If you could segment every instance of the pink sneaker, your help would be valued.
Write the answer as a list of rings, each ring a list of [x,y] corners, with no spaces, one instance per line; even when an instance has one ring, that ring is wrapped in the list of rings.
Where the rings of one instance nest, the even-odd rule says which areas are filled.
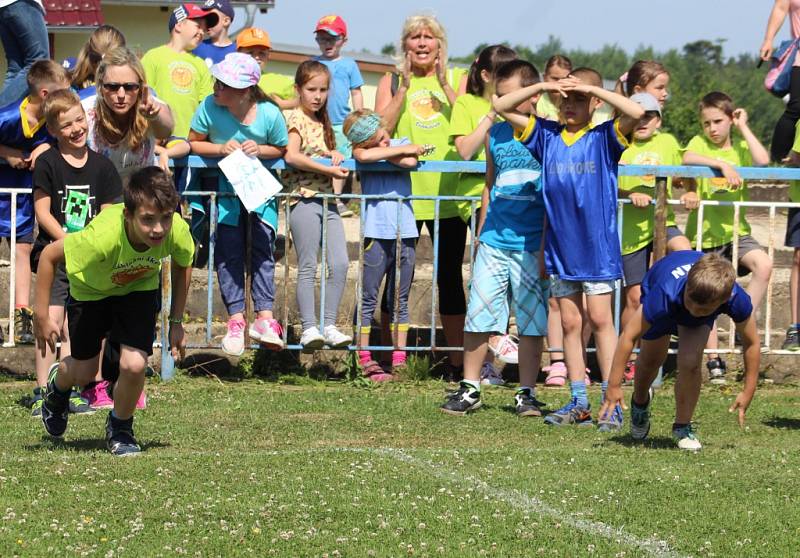
[[[93,409],[109,409],[113,408],[113,401],[109,396],[107,392],[107,386],[110,384],[106,381],[102,381],[81,391],[81,397],[85,399]]]
[[[283,331],[280,324],[277,320],[271,318],[255,319],[249,330],[249,334],[251,338],[258,341],[266,348],[270,350],[279,351],[283,349],[284,345],[282,337]]]
[[[87,400],[90,406],[95,409],[112,409],[114,405],[113,400],[109,394],[109,390],[113,389],[108,381],[104,380],[86,389],[81,392],[81,397]],[[136,408],[141,409],[146,408],[146,395],[143,389],[137,401]]]
[[[241,356],[244,352],[245,348],[244,343],[244,329],[247,325],[244,320],[240,320],[230,319],[227,323],[227,334],[222,338],[221,347],[224,352],[232,356]]]
[[[566,383],[567,376],[568,376],[566,367],[564,362],[559,361],[541,369],[545,372],[547,372],[547,376],[544,383],[545,387],[563,387]]]

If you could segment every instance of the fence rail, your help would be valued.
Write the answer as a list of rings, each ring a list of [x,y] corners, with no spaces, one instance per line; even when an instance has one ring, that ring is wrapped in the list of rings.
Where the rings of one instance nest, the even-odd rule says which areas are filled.
[[[432,282],[435,283],[438,271],[439,219],[441,202],[454,201],[469,202],[472,207],[472,218],[469,224],[470,234],[466,248],[469,252],[471,270],[476,225],[475,210],[480,197],[452,196],[372,196],[355,194],[325,195],[319,197],[330,199],[335,197],[358,201],[360,205],[359,257],[356,284],[356,333],[364,320],[361,307],[362,291],[361,275],[363,264],[364,215],[367,201],[377,199],[402,200],[426,200],[434,202],[433,261]],[[208,214],[210,231],[207,276],[208,286],[205,343],[193,343],[188,346],[195,349],[212,348],[212,333],[215,237],[217,222],[217,199],[236,194],[216,191],[195,190],[181,192],[184,198],[192,196],[210,200]],[[734,206],[734,227],[733,260],[737,255],[738,224],[741,207],[769,209],[769,234],[768,255],[774,260],[774,243],[776,211],[785,208],[800,208],[800,203],[784,202],[721,202],[703,200],[698,209],[697,243],[702,243],[703,208],[707,206]],[[655,176],[657,185],[665,186],[667,177],[703,178],[721,176],[714,168],[691,166],[668,166],[626,165],[619,167],[619,176]],[[5,346],[14,346],[14,309],[16,222],[17,196],[31,193],[30,189],[0,188],[0,195],[11,194],[11,254],[9,296],[9,336]],[[480,161],[421,161],[416,171],[479,174],[485,173],[485,163]],[[800,180],[800,169],[740,167],[736,169],[744,179],[775,181]],[[164,348],[168,346],[169,278],[169,262],[165,261],[162,271],[162,284],[161,339],[153,345]],[[430,345],[405,347],[407,351],[462,350],[461,347],[437,347],[435,341],[437,327],[436,312],[437,288],[432,283],[431,302]],[[319,310],[320,320],[323,319],[327,280],[326,276],[327,220],[323,215],[322,235]],[[174,167],[186,167],[190,169],[217,168],[218,159],[194,156],[173,160]],[[288,249],[283,262],[283,306],[284,342],[288,341],[288,301],[289,268]],[[397,167],[388,163],[359,164],[353,160],[345,160],[341,166],[355,171],[396,171]],[[772,277],[766,294],[765,343],[768,350],[771,338],[772,300]],[[161,373],[165,380],[174,375],[174,363],[168,350],[162,350]],[[249,281],[250,274],[249,235],[247,246],[245,294],[247,321],[251,322]],[[619,331],[621,309],[621,281],[617,281],[614,312],[616,326]],[[288,167],[283,159],[262,161],[266,168],[280,170]],[[393,346],[361,346],[357,340],[349,349],[390,350]],[[714,352],[725,353],[737,352],[731,332],[728,349],[721,348]],[[630,200],[618,200],[618,224],[621,235],[622,225],[622,206]],[[677,200],[655,199],[656,206],[681,205]],[[288,227],[289,204],[285,203],[282,208],[285,221]],[[395,269],[395,289],[399,288],[399,269]],[[769,350],[773,354],[798,354],[787,351]],[[291,351],[302,348],[297,344],[285,346]],[[659,224],[657,219],[657,241],[663,222]],[[293,194],[281,193],[277,197],[288,198]],[[319,163],[330,164],[330,160],[318,159]],[[328,203],[323,203],[323,212],[328,212]],[[551,347],[550,352],[561,348]]]

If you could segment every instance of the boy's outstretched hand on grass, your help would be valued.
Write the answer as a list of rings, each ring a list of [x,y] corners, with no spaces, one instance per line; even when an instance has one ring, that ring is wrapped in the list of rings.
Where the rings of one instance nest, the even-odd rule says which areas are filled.
[[[744,428],[745,422],[745,414],[753,398],[753,394],[749,394],[745,391],[742,391],[737,397],[733,404],[729,409],[731,413],[738,411],[737,417],[740,428]]]
[[[627,410],[627,407],[624,402],[624,397],[622,387],[609,385],[606,390],[605,396],[599,414],[599,420],[603,420],[608,417],[609,418],[618,404],[622,409]]]

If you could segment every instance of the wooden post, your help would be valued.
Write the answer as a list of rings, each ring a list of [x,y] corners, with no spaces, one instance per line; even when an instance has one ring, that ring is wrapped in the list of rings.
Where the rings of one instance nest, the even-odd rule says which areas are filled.
[[[667,203],[667,177],[656,177],[655,182],[655,220],[654,218],[655,230],[653,256],[654,262],[662,258],[666,255],[666,242],[667,244],[666,231]]]

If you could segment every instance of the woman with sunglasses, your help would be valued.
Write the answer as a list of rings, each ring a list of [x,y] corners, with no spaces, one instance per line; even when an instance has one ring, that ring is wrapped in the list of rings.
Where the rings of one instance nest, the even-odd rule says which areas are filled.
[[[113,163],[125,183],[130,175],[141,168],[156,164],[155,151],[157,141],[169,137],[175,124],[168,106],[156,98],[154,93],[146,86],[143,67],[135,54],[124,46],[107,52],[97,68],[96,75],[97,94],[81,101],[86,111],[89,128],[88,143],[91,149],[109,158]]]

